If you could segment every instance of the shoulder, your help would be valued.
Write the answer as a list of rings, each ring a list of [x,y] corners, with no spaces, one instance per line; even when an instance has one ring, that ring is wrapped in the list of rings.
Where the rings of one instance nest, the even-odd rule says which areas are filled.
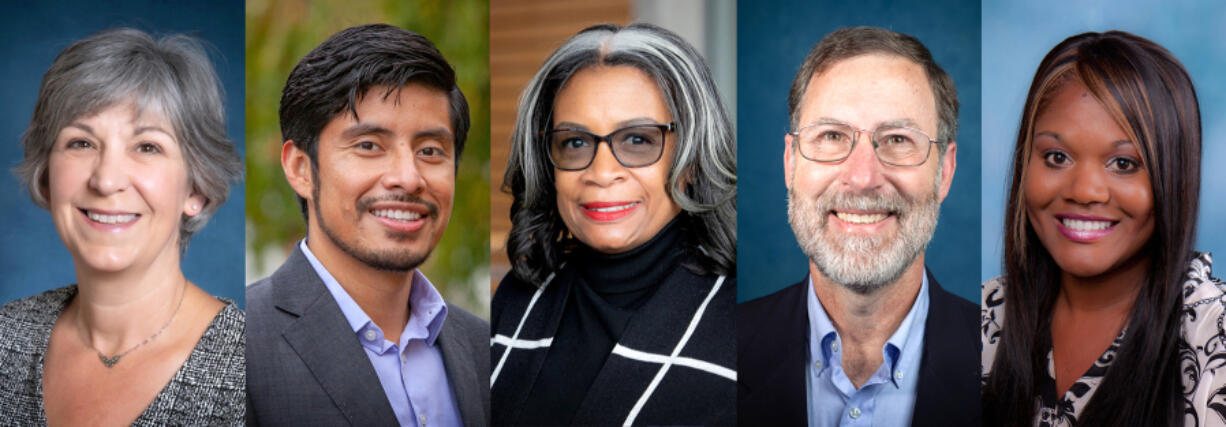
[[[54,322],[63,306],[77,293],[76,285],[67,286],[43,292],[39,294],[9,302],[0,307],[0,325],[6,327],[13,325],[50,324]]]
[[[451,303],[447,303],[447,316],[444,324],[451,323],[465,335],[477,336],[482,340],[488,340],[489,323],[472,313],[458,306]]]
[[[807,292],[812,292],[807,277],[799,282],[762,297],[737,304],[736,309],[737,348],[750,349],[765,345],[772,345],[777,342],[778,335],[804,338],[805,331],[798,328],[807,328],[808,320]]]
[[[1226,355],[1226,332],[1219,320],[1226,312],[1226,284],[1211,274],[1212,260],[1208,253],[1200,253],[1190,262],[1182,285],[1183,297],[1183,314],[1181,326],[1181,336],[1187,342],[1195,346],[1205,346],[1204,351],[1213,351],[1217,354]]]
[[[232,301],[222,300],[228,303],[212,320],[193,352],[185,368],[204,378],[215,379],[222,382],[229,382],[245,378],[245,337],[246,315]]]
[[[804,308],[807,304],[807,295],[805,291],[809,291],[809,281],[807,277],[796,284],[790,285],[772,293],[755,299],[739,303],[737,309],[738,317],[761,318],[773,317],[793,311],[798,307]]]
[[[930,312],[935,310],[941,312],[944,316],[952,321],[959,323],[963,323],[974,324],[979,312],[979,307],[974,303],[958,295],[952,293],[944,289],[931,273],[927,270],[929,280]]]
[[[1226,375],[1220,375],[1222,359],[1226,358],[1226,333],[1221,320],[1226,313],[1226,284],[1211,274],[1212,258],[1208,253],[1199,253],[1190,262],[1182,284],[1183,296],[1183,309],[1181,327],[1180,355],[1182,378],[1189,411],[1211,421],[1222,421],[1221,414],[1214,408],[1219,407],[1226,384]]]
[[[995,357],[996,349],[1000,341],[1005,314],[1004,283],[1003,275],[989,280],[981,284],[980,338],[982,347],[981,358],[982,372],[986,375],[990,370]]]
[[[210,424],[231,424],[240,423],[246,412],[244,400],[246,391],[245,324],[245,315],[233,302],[223,299],[227,304],[213,319],[188,359],[169,385],[147,411],[146,415],[159,422],[172,424],[190,421],[197,422],[202,420]]]

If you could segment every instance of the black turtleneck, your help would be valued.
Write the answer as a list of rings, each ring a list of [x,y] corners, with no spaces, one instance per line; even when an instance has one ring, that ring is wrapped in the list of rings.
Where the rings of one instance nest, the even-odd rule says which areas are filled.
[[[521,424],[546,425],[570,424],[609,355],[636,311],[646,303],[684,259],[684,234],[677,216],[653,238],[637,248],[618,254],[603,254],[584,245],[574,252],[557,279],[571,282],[564,313],[542,369],[526,400],[522,412],[524,419],[514,421]]]

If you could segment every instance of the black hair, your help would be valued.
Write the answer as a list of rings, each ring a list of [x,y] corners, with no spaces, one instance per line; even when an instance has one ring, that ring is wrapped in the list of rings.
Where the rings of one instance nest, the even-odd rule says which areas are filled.
[[[468,104],[456,81],[455,71],[434,45],[426,38],[416,33],[386,24],[371,24],[348,28],[333,35],[302,58],[290,73],[283,91],[279,110],[282,138],[308,154],[313,174],[318,170],[318,138],[323,128],[345,110],[357,118],[356,104],[372,88],[377,86],[388,87],[381,96],[387,98],[409,83],[418,83],[447,92],[449,98],[451,126],[454,136],[455,162],[457,170],[470,123]],[[304,218],[308,215],[306,201],[298,196]]]

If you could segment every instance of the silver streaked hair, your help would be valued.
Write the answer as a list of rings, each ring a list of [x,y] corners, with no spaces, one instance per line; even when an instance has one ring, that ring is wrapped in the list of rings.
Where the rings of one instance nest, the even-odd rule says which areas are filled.
[[[101,32],[72,44],[59,54],[43,77],[31,122],[22,137],[24,156],[22,162],[14,171],[27,187],[34,203],[47,209],[48,163],[49,157],[59,132],[74,120],[96,114],[118,103],[131,102],[141,111],[151,109],[161,113],[172,126],[175,138],[181,144],[192,191],[207,199],[199,215],[180,219],[179,251],[185,250],[192,234],[202,228],[228,196],[230,183],[241,179],[243,164],[234,144],[227,136],[220,83],[200,42],[186,35],[170,35],[156,40],[147,33],[135,29],[121,28]]]
[[[548,127],[557,93],[576,72],[592,65],[631,66],[643,71],[656,82],[677,125],[676,149],[669,173],[667,187],[670,196],[682,209],[682,223],[692,244],[699,247],[699,265],[689,267],[701,273],[731,274],[735,271],[736,219],[736,143],[733,129],[707,65],[699,53],[679,36],[663,28],[641,23],[628,26],[600,25],[587,28],[571,38],[548,58],[521,94],[509,161],[501,188],[515,197],[511,210],[512,227],[506,248],[515,273],[530,283],[538,283],[547,274],[560,266],[562,255],[574,245],[558,213],[552,167],[541,135]]]

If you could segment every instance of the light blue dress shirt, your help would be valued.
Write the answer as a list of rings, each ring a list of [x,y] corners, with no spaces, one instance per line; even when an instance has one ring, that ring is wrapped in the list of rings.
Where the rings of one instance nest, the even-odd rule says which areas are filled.
[[[925,275],[918,295],[910,310],[897,329],[887,341],[882,350],[884,363],[859,389],[855,388],[842,367],[842,343],[840,337],[816,296],[811,277],[809,284],[808,303],[810,357],[806,372],[807,407],[809,426],[910,426],[916,394],[923,344],[924,333],[929,304],[928,281]]]
[[[435,342],[447,315],[446,303],[430,282],[416,268],[413,272],[409,304],[411,310],[409,320],[396,343],[386,339],[384,333],[370,318],[327,270],[319,262],[303,240],[299,245],[303,253],[339,306],[364,349],[379,379],[385,394],[401,426],[461,426],[461,419],[449,385],[441,352]]]

